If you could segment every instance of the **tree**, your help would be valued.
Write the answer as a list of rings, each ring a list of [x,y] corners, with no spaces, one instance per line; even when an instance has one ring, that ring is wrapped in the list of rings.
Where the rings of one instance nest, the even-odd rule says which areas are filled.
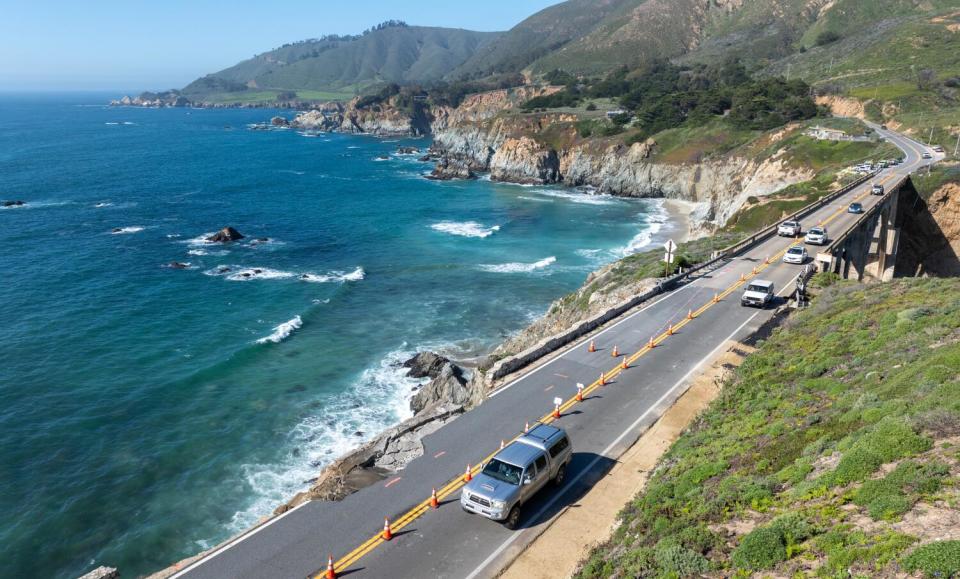
[[[823,46],[837,41],[841,39],[841,37],[838,33],[833,31],[828,30],[822,32],[817,36],[816,41],[816,46]]]

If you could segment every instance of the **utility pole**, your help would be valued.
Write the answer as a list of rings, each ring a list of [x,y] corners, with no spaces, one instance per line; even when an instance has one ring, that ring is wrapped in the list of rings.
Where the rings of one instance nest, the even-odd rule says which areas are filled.
[[[954,155],[955,159],[956,158],[958,153],[958,149],[960,149],[960,132],[958,132],[957,142],[955,146]]]
[[[935,128],[931,127],[928,138],[927,143],[928,146],[930,146],[932,142],[932,136],[934,129]]]

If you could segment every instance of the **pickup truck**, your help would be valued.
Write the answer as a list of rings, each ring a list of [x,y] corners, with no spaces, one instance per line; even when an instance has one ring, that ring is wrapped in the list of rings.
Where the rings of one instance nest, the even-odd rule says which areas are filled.
[[[498,452],[462,490],[460,498],[461,507],[467,512],[478,514],[493,520],[502,521],[505,527],[512,530],[519,525],[522,506],[551,481],[558,487],[564,483],[567,466],[572,456],[572,446],[565,431],[552,425],[540,424]]]
[[[882,184],[873,184],[871,188],[871,194],[874,195],[883,195],[885,190]]]
[[[774,289],[774,282],[757,279],[748,284],[741,298],[741,306],[750,306],[764,308],[773,303]]]
[[[778,236],[797,237],[801,232],[801,225],[799,221],[789,220],[779,224],[777,231]]]

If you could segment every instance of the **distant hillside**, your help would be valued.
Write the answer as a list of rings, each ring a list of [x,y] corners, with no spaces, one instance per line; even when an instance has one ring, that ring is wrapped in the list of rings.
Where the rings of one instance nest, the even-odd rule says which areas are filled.
[[[568,43],[583,37],[585,33],[592,30],[607,17],[627,6],[635,5],[644,0],[569,0],[542,10],[529,17],[501,36],[496,43],[491,43],[481,49],[451,74],[451,78],[484,76],[493,73],[514,72],[524,69],[539,59],[556,51]]]
[[[348,98],[368,86],[388,82],[426,82],[442,78],[499,34],[464,30],[391,24],[358,36],[332,37],[300,42],[269,51],[231,67],[198,79],[183,89],[183,94],[192,100],[239,101],[274,100],[280,92],[294,92],[300,99]]]

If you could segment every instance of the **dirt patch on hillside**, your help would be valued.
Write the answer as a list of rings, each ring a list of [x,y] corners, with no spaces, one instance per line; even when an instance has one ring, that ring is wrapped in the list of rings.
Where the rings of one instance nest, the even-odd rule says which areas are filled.
[[[824,105],[829,107],[833,115],[844,117],[852,117],[864,119],[865,115],[863,103],[856,99],[845,97],[826,95],[816,97],[816,103],[819,105]]]
[[[568,506],[550,523],[549,527],[509,564],[500,576],[511,579],[530,579],[567,577],[573,574],[581,560],[586,557],[593,546],[607,539],[616,525],[616,516],[626,503],[643,489],[651,472],[661,457],[700,412],[704,410],[719,394],[720,386],[732,370],[741,364],[745,356],[755,348],[731,341],[724,352],[713,359],[708,367],[692,381],[690,387],[664,415],[627,450],[611,470],[579,500]]]

